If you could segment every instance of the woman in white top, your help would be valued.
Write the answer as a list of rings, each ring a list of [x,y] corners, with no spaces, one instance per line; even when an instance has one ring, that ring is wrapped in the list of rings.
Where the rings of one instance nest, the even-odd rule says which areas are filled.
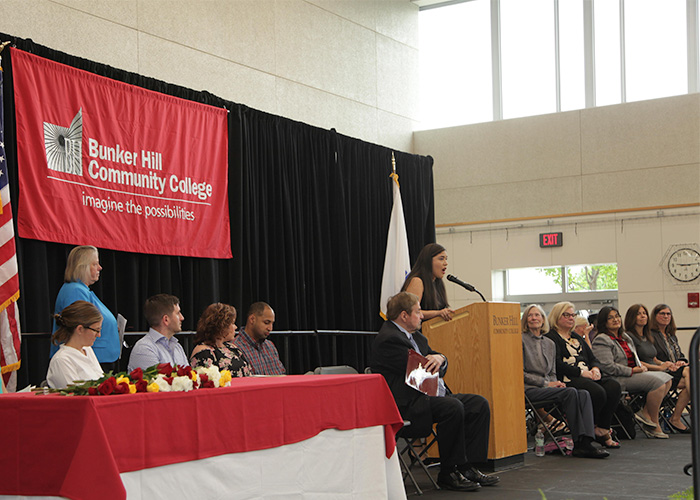
[[[96,306],[86,301],[78,300],[66,307],[58,314],[53,315],[58,328],[52,337],[52,343],[61,345],[58,351],[51,359],[47,375],[47,382],[51,388],[62,389],[78,380],[92,380],[100,378],[104,373],[94,352],[91,347],[100,333],[102,326],[103,318]]]

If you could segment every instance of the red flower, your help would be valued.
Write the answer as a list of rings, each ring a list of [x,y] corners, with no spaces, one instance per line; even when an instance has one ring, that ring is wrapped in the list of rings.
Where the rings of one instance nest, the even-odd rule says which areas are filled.
[[[116,379],[113,377],[109,377],[96,388],[98,392],[103,395],[107,395],[111,394],[115,391],[116,385]]]
[[[174,379],[174,377],[164,377],[164,380],[171,386]]]
[[[114,392],[117,394],[129,394],[130,392],[129,384],[125,382],[116,385]]]
[[[203,384],[209,381],[208,375],[207,375],[203,373],[199,375],[200,380],[202,384]]]
[[[97,395],[99,394],[97,388],[93,387],[89,387],[88,390],[88,394],[91,395]]]
[[[190,376],[192,371],[192,367],[188,365],[184,365],[186,366],[178,366],[177,369],[177,375],[180,376],[186,376],[191,378]]]
[[[147,388],[148,384],[145,380],[142,379],[137,381],[136,380],[135,384],[137,392],[147,392]]]
[[[208,380],[205,382],[203,381],[201,385],[201,387],[202,389],[207,388],[215,388],[214,382],[212,380]]]
[[[138,380],[142,380],[143,378],[143,371],[141,367],[138,367],[132,371],[129,375],[130,378],[135,381]]]
[[[173,366],[168,363],[162,363],[157,365],[158,374],[159,373],[168,376],[172,375],[173,370]]]

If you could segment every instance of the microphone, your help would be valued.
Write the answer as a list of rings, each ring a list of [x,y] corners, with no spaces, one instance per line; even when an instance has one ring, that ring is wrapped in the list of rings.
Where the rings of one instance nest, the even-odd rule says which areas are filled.
[[[475,287],[469,284],[450,274],[446,276],[447,280],[457,284],[466,289],[469,291],[474,292],[476,291]]]

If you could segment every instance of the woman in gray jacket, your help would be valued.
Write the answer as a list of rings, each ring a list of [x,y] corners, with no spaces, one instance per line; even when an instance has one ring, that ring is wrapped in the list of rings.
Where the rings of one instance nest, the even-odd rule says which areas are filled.
[[[597,318],[598,335],[594,339],[592,347],[594,355],[598,358],[604,375],[614,377],[620,384],[623,390],[632,393],[646,393],[646,405],[635,414],[635,418],[642,424],[646,432],[653,437],[665,439],[669,436],[663,432],[659,425],[659,410],[664,397],[670,388],[672,379],[670,375],[664,372],[651,372],[639,362],[632,339],[625,333],[622,327],[622,319],[618,310],[610,306],[605,306],[600,311]]]

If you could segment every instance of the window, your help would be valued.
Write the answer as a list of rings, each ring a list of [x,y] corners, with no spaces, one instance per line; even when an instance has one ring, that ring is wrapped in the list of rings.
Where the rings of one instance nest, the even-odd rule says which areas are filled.
[[[491,64],[490,13],[490,0],[475,0],[446,7],[427,10],[420,14],[420,33],[421,113],[422,117],[421,128],[427,129],[493,120]]]
[[[583,6],[582,0],[567,0],[559,3],[559,48],[561,100],[561,111],[585,108],[585,66],[584,59]]]
[[[578,312],[596,312],[604,305],[615,305],[617,301],[617,264],[587,264],[566,266],[512,269],[493,271],[493,299],[520,303],[522,307],[535,303],[541,305],[548,312],[558,302],[566,301],[574,303]]]
[[[689,93],[689,71],[696,71],[699,65],[697,49],[689,64],[687,39],[698,31],[698,18],[686,19],[692,5],[686,0],[453,0],[444,6],[420,8],[421,129],[444,127],[584,108],[586,102],[599,106]],[[593,32],[592,58],[585,58],[584,33]],[[586,74],[595,74],[594,88],[586,89]],[[592,19],[583,14],[592,10]]]
[[[552,0],[501,0],[501,35],[503,118],[511,118],[556,112],[555,51],[554,46],[554,5]]]
[[[595,96],[596,105],[600,106],[621,103],[621,59],[620,8],[619,0],[606,0],[605,2],[594,2],[595,60],[595,73],[596,77]]]
[[[634,101],[683,94],[688,92],[686,26],[686,0],[635,0],[625,2],[625,48],[626,70],[626,101]]]

